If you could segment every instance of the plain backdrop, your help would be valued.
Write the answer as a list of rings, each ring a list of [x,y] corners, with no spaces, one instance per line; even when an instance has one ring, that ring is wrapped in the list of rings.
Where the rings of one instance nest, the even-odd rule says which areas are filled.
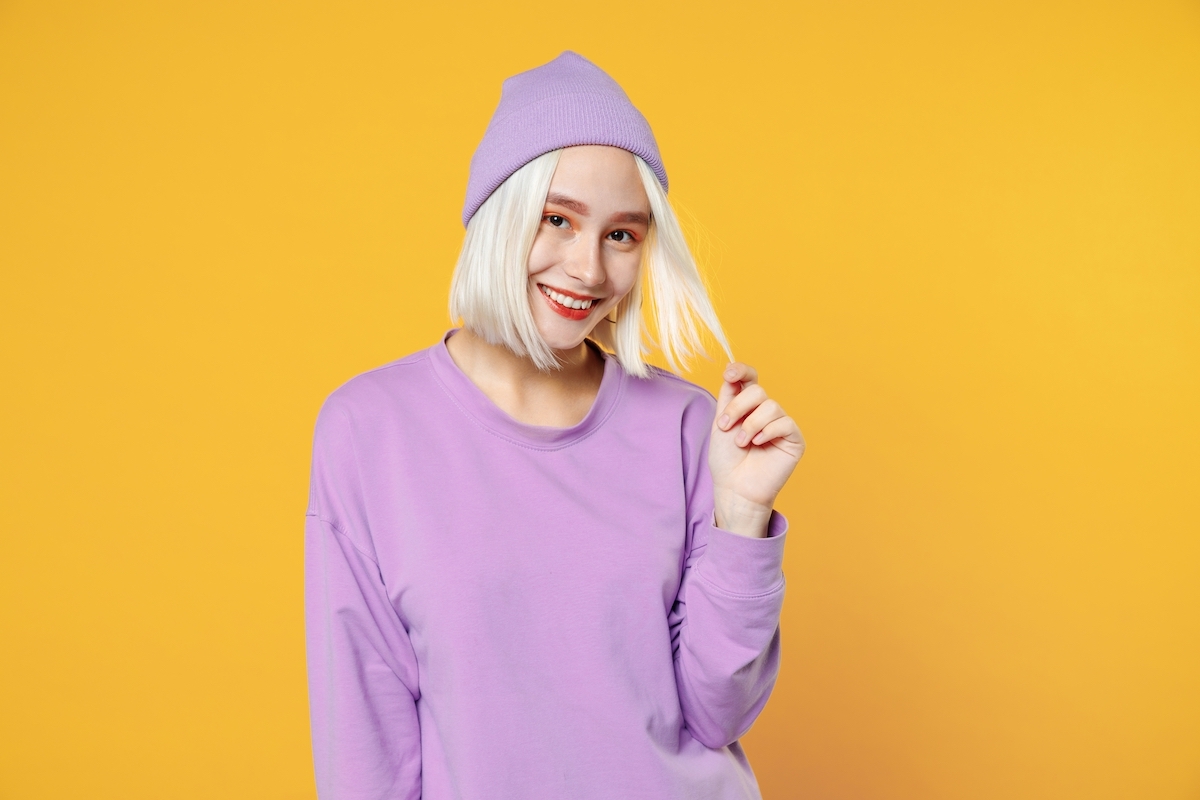
[[[735,349],[801,423],[811,447],[779,504],[791,519],[782,672],[773,698],[745,744],[768,800],[1200,798],[1200,4],[1178,1],[611,2],[600,4],[311,2],[7,2],[0,2],[0,494],[0,798],[313,798],[302,627],[302,537],[312,425],[323,397],[354,374],[432,344],[451,324],[445,309],[469,158],[498,99],[501,79],[574,48],[612,73],[653,123],[680,207]],[[714,389],[722,363],[701,362],[691,378]]]

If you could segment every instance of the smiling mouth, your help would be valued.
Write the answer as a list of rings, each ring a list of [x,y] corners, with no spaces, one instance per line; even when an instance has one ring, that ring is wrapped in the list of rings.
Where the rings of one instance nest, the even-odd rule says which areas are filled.
[[[564,317],[575,320],[580,320],[586,318],[599,301],[598,297],[584,299],[563,294],[544,285],[538,284],[539,291],[546,299],[552,310]]]
[[[547,297],[566,308],[578,310],[581,309],[588,309],[595,303],[595,298],[583,299],[569,296],[556,291],[546,286],[539,284],[540,289]]]

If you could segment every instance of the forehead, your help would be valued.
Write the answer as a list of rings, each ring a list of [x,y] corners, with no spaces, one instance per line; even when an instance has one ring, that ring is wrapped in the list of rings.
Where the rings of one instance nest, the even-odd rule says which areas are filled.
[[[593,145],[566,147],[561,155],[550,185],[551,192],[569,195],[588,204],[605,200],[648,210],[649,204],[633,155],[629,152],[617,147]]]

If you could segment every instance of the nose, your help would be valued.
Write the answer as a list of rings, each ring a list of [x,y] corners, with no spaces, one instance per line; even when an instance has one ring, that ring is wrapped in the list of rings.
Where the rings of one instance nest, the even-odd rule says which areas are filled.
[[[604,267],[601,243],[581,236],[573,245],[571,249],[571,257],[565,267],[567,274],[589,288],[601,285],[606,281],[606,272]]]

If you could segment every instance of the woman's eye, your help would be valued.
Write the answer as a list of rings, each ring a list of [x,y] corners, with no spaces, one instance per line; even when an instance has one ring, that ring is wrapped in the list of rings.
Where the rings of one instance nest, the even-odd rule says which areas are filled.
[[[568,221],[563,217],[559,215],[550,214],[544,216],[543,220],[550,223],[553,227],[568,227],[569,225]]]
[[[619,230],[610,234],[610,238],[620,243],[632,243],[636,240],[631,233],[623,230]]]

